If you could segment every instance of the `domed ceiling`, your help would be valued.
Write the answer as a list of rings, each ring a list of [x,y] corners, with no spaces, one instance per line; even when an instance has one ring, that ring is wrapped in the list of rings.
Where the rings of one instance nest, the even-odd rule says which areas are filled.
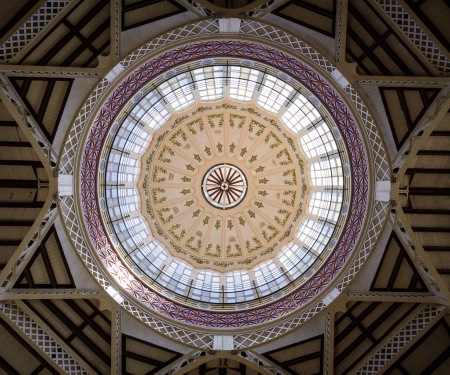
[[[96,0],[90,1],[5,2],[1,16],[0,85],[0,216],[0,372],[13,373],[138,374],[155,373],[219,374],[350,373],[427,373],[448,368],[448,209],[448,69],[448,7],[443,0],[413,1],[335,0],[311,1],[171,1]]]
[[[86,134],[85,149],[81,163],[81,198],[84,219],[96,254],[114,280],[141,304],[153,311],[184,323],[227,328],[266,323],[293,313],[336,282],[335,278],[352,254],[363,230],[370,194],[365,141],[351,112],[335,88],[320,74],[298,58],[263,44],[230,40],[219,40],[208,42],[193,42],[149,57],[125,75],[104,103]]]

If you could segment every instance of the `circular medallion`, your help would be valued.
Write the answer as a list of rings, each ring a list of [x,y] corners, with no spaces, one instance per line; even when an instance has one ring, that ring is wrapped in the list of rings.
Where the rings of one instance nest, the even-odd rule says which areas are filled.
[[[203,178],[202,185],[202,192],[208,203],[215,207],[223,209],[228,209],[237,206],[244,198],[247,192],[247,180],[243,172],[237,167],[231,164],[223,163],[210,168]]]
[[[196,105],[168,120],[166,124],[156,131],[147,151],[143,154],[142,163],[145,167],[141,172],[138,184],[142,205],[142,214],[146,219],[153,236],[172,256],[183,259],[196,268],[203,267],[220,271],[228,271],[251,268],[260,262],[271,258],[295,235],[298,226],[306,211],[306,203],[311,184],[307,169],[307,159],[290,132],[274,117],[251,104],[221,100],[212,105]]]

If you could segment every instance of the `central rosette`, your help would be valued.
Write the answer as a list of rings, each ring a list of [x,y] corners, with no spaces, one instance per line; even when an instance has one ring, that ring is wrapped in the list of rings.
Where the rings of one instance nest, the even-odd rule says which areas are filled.
[[[263,110],[248,103],[221,101],[192,107],[172,118],[154,134],[152,142],[143,157],[139,185],[141,192],[142,212],[149,224],[154,238],[176,257],[181,258],[196,266],[221,270],[249,268],[266,259],[273,258],[282,247],[293,238],[305,208],[304,203],[310,186],[306,166],[295,136],[276,119]]]
[[[245,197],[247,190],[247,180],[243,172],[238,167],[224,163],[212,167],[204,176],[202,184],[202,191],[205,198],[213,207],[228,209],[237,206]]]

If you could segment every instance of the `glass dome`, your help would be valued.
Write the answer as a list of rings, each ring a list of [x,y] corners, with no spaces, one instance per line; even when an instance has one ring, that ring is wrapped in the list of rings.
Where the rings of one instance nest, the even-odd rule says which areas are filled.
[[[143,46],[125,58],[100,82],[85,103],[72,130],[80,149],[75,168],[78,210],[70,237],[80,244],[80,256],[103,289],[116,288],[123,299],[121,306],[142,321],[160,327],[163,321],[189,326],[191,330],[207,327],[227,330],[260,325],[282,328],[283,322],[311,318],[319,312],[345,288],[361,266],[373,236],[366,218],[370,210],[374,180],[366,147],[366,136],[357,121],[374,129],[367,117],[355,117],[365,107],[352,87],[341,89],[342,79],[333,83],[334,65],[294,37],[277,30],[293,41],[291,52],[269,45],[263,37],[239,40],[222,37],[194,40],[187,34],[169,34],[187,41],[160,49],[152,43]],[[201,193],[201,181],[211,166],[230,163],[242,171],[248,182],[247,194],[237,206],[226,210],[212,207]],[[199,245],[199,217],[206,212],[191,209],[197,204],[215,210],[221,220],[206,220],[205,240]],[[284,208],[285,179],[293,184],[296,196],[286,221],[276,210]],[[236,231],[235,241],[223,236],[229,230],[228,213],[237,212],[246,207],[243,219],[250,230],[241,231],[239,216],[231,217],[231,228]],[[245,116],[240,136],[227,137],[225,129],[229,129],[232,115]],[[242,235],[253,232],[260,243],[240,253],[235,245],[248,242]],[[208,136],[198,137],[190,131],[200,116]],[[71,163],[75,143],[66,146],[64,159]],[[176,188],[179,192],[153,197],[158,189]],[[213,229],[222,240],[208,249]],[[259,185],[282,180],[283,184],[264,189]],[[189,228],[182,228],[187,217],[193,218]],[[180,186],[156,186],[167,181]],[[180,164],[180,158],[188,158],[190,163]],[[165,162],[178,164],[164,169]],[[166,45],[165,36],[157,40]],[[199,254],[187,251],[192,246]],[[255,226],[253,214],[260,219]],[[186,200],[191,188],[194,195]],[[206,32],[203,27],[192,32]],[[283,153],[273,151],[281,146]],[[224,115],[222,127],[220,113]]]
[[[111,239],[122,259],[137,277],[153,289],[178,302],[206,309],[225,310],[242,309],[267,303],[298,288],[328,259],[340,235],[347,216],[351,185],[347,151],[339,131],[327,110],[311,92],[292,78],[266,65],[245,60],[216,58],[186,64],[169,71],[142,87],[121,109],[103,144],[98,179],[100,204],[107,208],[101,212],[103,221]],[[233,201],[221,202],[219,196],[229,188],[226,178],[220,179],[221,172],[233,170],[245,186],[245,194],[237,195]],[[202,192],[204,178],[211,178],[213,172],[217,174],[215,195]],[[219,201],[214,207],[214,195]]]

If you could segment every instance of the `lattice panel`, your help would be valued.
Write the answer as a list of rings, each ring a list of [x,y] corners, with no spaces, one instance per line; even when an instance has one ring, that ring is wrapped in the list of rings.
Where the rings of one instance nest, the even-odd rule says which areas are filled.
[[[15,32],[4,44],[0,50],[0,60],[6,62],[12,58],[28,44],[36,35],[60,13],[71,0],[62,0],[58,1],[48,0],[38,11]]]
[[[448,317],[436,318],[437,322],[431,327],[417,340],[409,348],[398,355],[394,363],[387,369],[386,374],[414,374],[445,374],[449,373],[450,365],[449,345],[450,341],[450,329]]]
[[[34,321],[17,305],[13,301],[9,301],[6,305],[0,305],[3,312],[12,322],[42,350],[67,374],[89,374],[86,370],[68,353],[41,327]]]
[[[183,356],[170,365],[166,367],[162,370],[156,373],[159,375],[170,375],[178,373],[179,370],[188,365],[194,362],[198,359],[202,357],[204,354],[204,352],[196,350],[194,350]]]
[[[369,111],[356,91],[353,86],[349,85],[344,89],[348,97],[352,102],[359,116],[363,123],[363,127],[369,140],[373,158],[376,178],[381,181],[390,179],[390,172],[389,163],[383,141],[374,120]]]
[[[378,4],[384,11],[394,22],[399,28],[414,44],[417,48],[436,68],[438,70],[445,73],[450,72],[450,62],[429,37],[409,15],[397,0],[378,0]]]
[[[358,370],[355,374],[371,374],[380,373],[380,370],[395,356],[439,314],[445,307],[443,306],[435,307],[437,306],[427,305],[424,309],[411,320],[393,337]]]
[[[247,360],[249,360],[257,365],[262,367],[269,372],[274,375],[283,375],[288,374],[288,373],[267,359],[257,353],[250,350],[243,352],[239,352],[238,355]]]
[[[27,131],[31,133],[33,137],[38,143],[47,160],[49,161],[50,165],[56,162],[57,157],[52,145],[46,137],[34,118],[30,113],[22,100],[15,91],[6,75],[0,73],[1,88],[2,92],[9,102],[10,103],[5,103],[6,106],[10,104],[13,106],[18,116],[20,116],[27,128]]]
[[[324,303],[320,301],[309,309],[289,320],[269,328],[244,334],[238,334],[233,337],[234,341],[234,347],[236,350],[249,348],[254,346],[276,338],[287,333],[303,324],[315,316],[327,306]]]
[[[336,287],[339,291],[343,291],[357,273],[362,267],[365,261],[369,255],[379,237],[389,211],[390,204],[386,202],[377,202],[374,206],[370,224],[363,242],[356,258],[346,275]]]
[[[204,334],[181,328],[172,324],[168,324],[160,319],[149,314],[138,308],[133,304],[126,300],[123,304],[123,307],[134,316],[141,321],[160,333],[165,335],[175,340],[200,349],[207,350],[213,348],[213,334]]]
[[[210,16],[213,12],[210,10],[205,8],[195,0],[181,0],[180,3],[181,3],[188,8],[190,8],[196,13],[197,13],[202,16]]]
[[[79,255],[101,287],[105,289],[109,286],[109,284],[102,271],[96,265],[89,252],[86,244],[77,218],[75,214],[76,210],[73,196],[64,196],[59,201],[60,208],[65,227],[70,238],[72,239],[74,247],[77,251]]]
[[[40,245],[41,241],[48,231],[51,228],[58,213],[56,207],[50,207],[46,213],[41,221],[41,224],[37,227],[30,240],[18,257],[14,262],[11,271],[7,274],[5,279],[1,281],[1,287],[7,290],[11,289],[15,282],[22,272],[31,256],[32,256],[37,247]],[[9,262],[8,264],[5,268],[9,267]]]
[[[256,21],[243,20],[241,24],[241,33],[249,36],[253,36],[270,41],[270,42],[279,44],[285,48],[292,49],[309,60],[314,63],[324,71],[331,74],[334,69],[333,65],[317,51],[301,40],[284,31],[263,23]]]
[[[209,19],[204,21],[203,21],[175,29],[156,38],[133,52],[122,60],[121,64],[126,68],[142,57],[148,55],[152,52],[161,47],[167,47],[182,39],[187,39],[201,35],[206,35],[217,34],[219,31],[218,21],[214,19]]]

